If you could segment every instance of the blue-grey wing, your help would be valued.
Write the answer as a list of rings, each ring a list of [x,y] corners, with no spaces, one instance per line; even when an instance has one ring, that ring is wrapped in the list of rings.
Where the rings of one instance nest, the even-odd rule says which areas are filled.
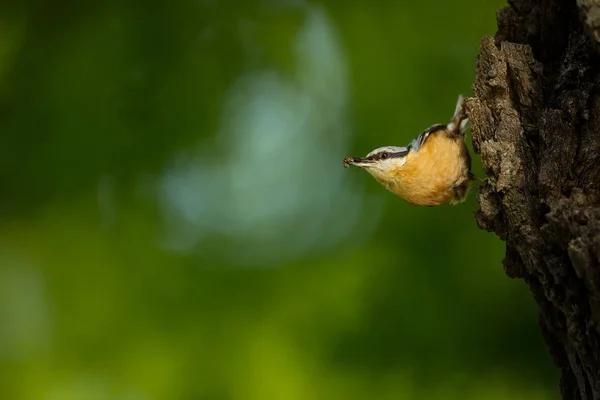
[[[426,129],[422,132],[415,138],[411,141],[407,147],[412,151],[418,151],[425,142],[431,133],[441,130],[446,129],[447,125],[443,124],[435,124]]]

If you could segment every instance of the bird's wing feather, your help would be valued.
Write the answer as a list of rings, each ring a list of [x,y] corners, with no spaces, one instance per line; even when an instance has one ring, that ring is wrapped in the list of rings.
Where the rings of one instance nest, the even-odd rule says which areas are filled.
[[[438,131],[447,129],[447,125],[443,124],[435,124],[426,129],[422,132],[415,138],[409,143],[408,148],[412,151],[418,151],[425,142],[431,133]]]

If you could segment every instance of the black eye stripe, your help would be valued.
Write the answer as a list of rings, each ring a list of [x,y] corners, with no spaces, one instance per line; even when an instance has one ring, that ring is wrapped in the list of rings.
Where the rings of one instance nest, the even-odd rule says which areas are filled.
[[[393,158],[401,158],[406,156],[409,152],[408,148],[407,150],[398,152],[384,152],[372,155],[366,159],[374,161],[379,160]]]
[[[406,151],[390,153],[387,153],[387,158],[400,158],[404,157],[408,154],[408,150]]]
[[[411,150],[411,146],[405,147],[390,146],[378,149],[377,148],[377,152],[373,152],[368,155],[364,160],[375,161],[384,160],[392,158],[401,158],[406,156]]]

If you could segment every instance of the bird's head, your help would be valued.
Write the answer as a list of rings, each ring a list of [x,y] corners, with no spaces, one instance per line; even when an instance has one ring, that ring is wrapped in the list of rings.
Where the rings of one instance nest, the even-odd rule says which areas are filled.
[[[407,160],[407,157],[410,151],[409,147],[385,146],[376,149],[372,151],[365,157],[349,157],[343,160],[344,167],[353,165],[364,169],[379,181],[387,181],[393,179],[399,169],[403,167]]]

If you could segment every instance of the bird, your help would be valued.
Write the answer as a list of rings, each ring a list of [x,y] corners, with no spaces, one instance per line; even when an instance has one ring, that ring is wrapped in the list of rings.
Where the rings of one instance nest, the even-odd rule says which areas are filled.
[[[471,171],[471,156],[466,145],[465,135],[469,122],[463,106],[465,98],[460,94],[450,123],[444,124],[435,124],[424,130],[406,146],[386,146],[377,148],[363,157],[348,157],[343,160],[344,167],[354,166],[364,169],[389,191],[413,205],[420,206],[437,206],[447,203],[455,205],[465,201],[472,183],[477,179]]]

